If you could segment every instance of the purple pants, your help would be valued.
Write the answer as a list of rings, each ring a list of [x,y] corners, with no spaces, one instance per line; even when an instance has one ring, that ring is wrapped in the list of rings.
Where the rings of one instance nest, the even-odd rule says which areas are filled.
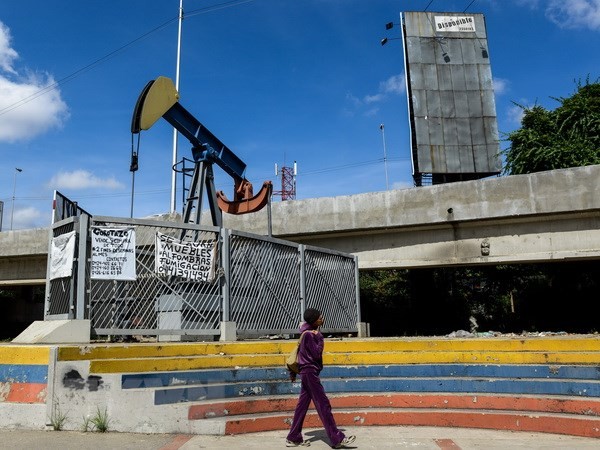
[[[299,442],[303,441],[302,432],[303,423],[310,403],[312,401],[328,436],[332,447],[334,447],[344,439],[345,435],[337,427],[331,409],[331,405],[322,385],[318,373],[310,371],[300,373],[301,379],[301,389],[297,405],[295,411],[291,428],[287,437],[288,441]]]

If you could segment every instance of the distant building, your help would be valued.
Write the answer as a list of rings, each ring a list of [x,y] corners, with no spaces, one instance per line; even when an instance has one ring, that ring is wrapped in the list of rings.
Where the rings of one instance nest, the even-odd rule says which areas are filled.
[[[414,182],[416,186],[477,179],[499,174],[501,169],[499,138],[491,70],[484,16],[480,14],[422,12],[406,12],[401,15],[410,126],[410,135]]]

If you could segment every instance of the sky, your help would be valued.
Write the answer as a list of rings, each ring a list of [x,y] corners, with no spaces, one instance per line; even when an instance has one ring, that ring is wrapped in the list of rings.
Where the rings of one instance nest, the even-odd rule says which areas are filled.
[[[600,0],[184,0],[180,64],[180,103],[247,164],[246,177],[258,189],[264,180],[273,180],[274,190],[281,190],[280,174],[276,177],[274,167],[297,165],[297,199],[413,188],[406,92],[399,20],[402,11],[483,13],[485,17],[500,137],[520,127],[521,110],[517,105],[557,108],[557,98],[571,96],[578,80],[597,80],[600,75]],[[136,100],[146,83],[162,75],[176,80],[179,0],[21,0],[0,2],[0,200],[5,204],[1,230],[47,227],[51,221],[53,190],[58,190],[93,215],[130,217],[133,179],[129,167],[132,148],[131,119]],[[171,163],[173,155],[173,128],[161,119],[152,128],[140,134],[139,171],[135,173],[134,218],[166,213],[171,209]],[[215,166],[215,187],[233,198],[233,182],[230,176]],[[179,137],[178,158],[192,158],[188,140]],[[177,178],[176,210],[182,210],[181,178]],[[396,25],[388,31],[384,27],[389,21]]]

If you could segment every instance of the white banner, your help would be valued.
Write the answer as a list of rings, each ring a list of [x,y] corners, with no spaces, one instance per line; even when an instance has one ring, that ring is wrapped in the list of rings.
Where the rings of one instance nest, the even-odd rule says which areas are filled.
[[[71,277],[72,273],[75,247],[75,231],[74,231],[52,238],[51,244],[51,261],[49,273],[49,278],[50,280],[67,277]]]
[[[473,16],[434,16],[436,31],[441,32],[475,32],[475,22]]]
[[[156,239],[155,272],[160,275],[167,276],[177,276],[196,281],[211,282],[214,277],[214,271],[216,244],[215,240],[196,242],[185,242],[170,236],[157,232]]]
[[[136,280],[135,228],[131,227],[124,227],[116,228],[95,226],[91,228],[91,243],[92,247],[91,270],[91,279],[119,280]]]

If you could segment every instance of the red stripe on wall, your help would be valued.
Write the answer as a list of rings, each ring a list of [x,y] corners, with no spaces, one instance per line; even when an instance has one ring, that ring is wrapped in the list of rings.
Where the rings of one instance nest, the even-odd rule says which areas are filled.
[[[4,401],[16,403],[45,403],[46,400],[47,384],[43,383],[11,383],[9,391]]]

